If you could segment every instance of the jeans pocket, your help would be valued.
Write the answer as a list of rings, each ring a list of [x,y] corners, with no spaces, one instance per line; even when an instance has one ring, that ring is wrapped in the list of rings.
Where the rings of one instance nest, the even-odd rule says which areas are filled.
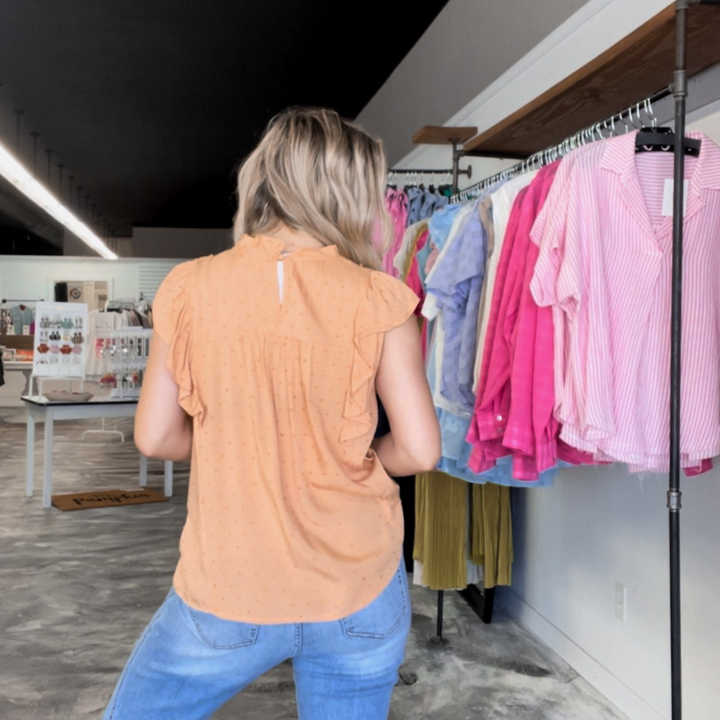
[[[377,599],[363,609],[341,621],[345,635],[352,638],[386,639],[399,627],[408,612],[409,606],[407,583],[407,578],[403,565],[389,584]]]
[[[183,603],[190,619],[200,639],[214,649],[234,649],[253,646],[257,639],[260,625],[227,620],[218,617],[212,614],[197,610]]]

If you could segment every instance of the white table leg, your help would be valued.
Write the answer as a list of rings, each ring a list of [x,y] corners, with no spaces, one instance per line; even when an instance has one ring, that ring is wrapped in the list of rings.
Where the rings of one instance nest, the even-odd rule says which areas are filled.
[[[33,494],[34,478],[34,458],[35,436],[35,417],[28,411],[27,416],[26,453],[26,496],[31,498]]]
[[[164,489],[164,494],[168,497],[172,497],[173,493],[173,461],[165,461]]]
[[[44,471],[43,494],[43,499],[42,503],[44,508],[51,508],[52,480],[52,458],[54,425],[54,416],[51,409],[47,409],[45,421],[44,452]]]
[[[140,487],[147,487],[148,475],[148,458],[141,454],[140,457]]]
[[[22,371],[25,381],[25,388],[23,394],[30,395],[32,391],[32,387],[31,386],[32,382],[31,378],[32,378],[32,369],[23,369]]]

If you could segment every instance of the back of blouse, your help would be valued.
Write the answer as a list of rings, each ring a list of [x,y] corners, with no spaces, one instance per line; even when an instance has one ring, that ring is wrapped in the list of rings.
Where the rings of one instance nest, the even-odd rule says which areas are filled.
[[[169,367],[180,388],[179,403],[194,419],[193,454],[187,518],[180,545],[181,556],[174,579],[175,590],[192,607],[227,619],[256,623],[326,622],[350,615],[373,601],[396,573],[402,553],[403,522],[398,489],[369,449],[377,421],[374,381],[380,359],[384,333],[408,320],[419,301],[412,291],[388,275],[363,268],[339,256],[335,246],[300,250],[283,257],[283,242],[270,238],[245,236],[231,251],[178,266],[161,286],[154,303],[155,330],[170,347]]]

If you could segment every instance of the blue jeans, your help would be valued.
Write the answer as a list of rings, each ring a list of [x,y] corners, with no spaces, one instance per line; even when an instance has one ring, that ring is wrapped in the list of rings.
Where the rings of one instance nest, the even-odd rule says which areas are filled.
[[[406,572],[403,564],[388,586],[373,603],[349,617],[333,622],[298,624],[260,625],[229,621],[191,608],[172,590],[141,636],[119,680],[103,720],[199,720],[210,718],[215,711],[245,687],[283,661],[292,658],[295,680],[299,720],[386,720],[410,628],[411,614]]]

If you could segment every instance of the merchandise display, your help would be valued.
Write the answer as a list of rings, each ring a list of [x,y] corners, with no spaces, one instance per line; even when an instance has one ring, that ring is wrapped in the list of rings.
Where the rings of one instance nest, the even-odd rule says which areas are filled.
[[[33,374],[37,377],[84,378],[85,355],[87,350],[87,305],[64,303],[38,303],[36,329],[34,339]]]
[[[22,303],[14,303],[9,300],[0,304],[0,335],[24,335],[26,336],[35,334],[35,308],[28,304]]]
[[[449,492],[456,478],[473,484],[492,483],[507,487],[547,487],[560,466],[623,462],[634,472],[668,471],[669,375],[663,372],[670,350],[670,306],[661,299],[669,296],[672,222],[665,197],[673,168],[673,154],[645,151],[637,145],[637,131],[597,141],[569,152],[561,159],[485,186],[469,200],[442,205],[420,221],[406,213],[406,227],[401,227],[397,190],[389,188],[386,199],[396,228],[395,256],[383,261],[424,299],[419,313],[425,342],[427,372],[442,430],[443,456],[435,473],[426,474],[417,487],[417,528],[425,528],[423,538],[416,537],[416,581],[437,589],[455,588],[466,573],[447,578],[448,567],[472,566],[472,529],[480,504],[470,504],[471,521],[454,541],[457,557],[449,565],[447,555],[427,548],[445,542],[458,528],[446,504],[456,502],[455,516],[467,512],[467,493]],[[688,243],[699,250],[686,267],[691,301],[702,319],[687,332],[698,372],[683,387],[683,405],[692,411],[681,445],[681,460],[688,476],[708,471],[720,449],[720,413],[717,395],[697,391],[719,371],[716,346],[707,340],[720,317],[716,291],[707,293],[719,238],[720,212],[708,195],[720,187],[720,148],[702,133],[689,134],[703,150],[686,158]],[[595,274],[606,279],[588,284],[581,278]],[[503,554],[504,562],[511,562],[512,549]],[[446,509],[438,516],[437,498]],[[651,251],[652,262],[641,260]],[[502,572],[498,584],[511,573]]]
[[[126,328],[120,331],[113,331],[106,335],[98,337],[95,351],[104,362],[108,363],[109,370],[101,376],[100,383],[110,390],[111,396],[120,398],[133,397],[139,397],[150,348],[150,341],[153,331],[149,329],[137,328]]]

